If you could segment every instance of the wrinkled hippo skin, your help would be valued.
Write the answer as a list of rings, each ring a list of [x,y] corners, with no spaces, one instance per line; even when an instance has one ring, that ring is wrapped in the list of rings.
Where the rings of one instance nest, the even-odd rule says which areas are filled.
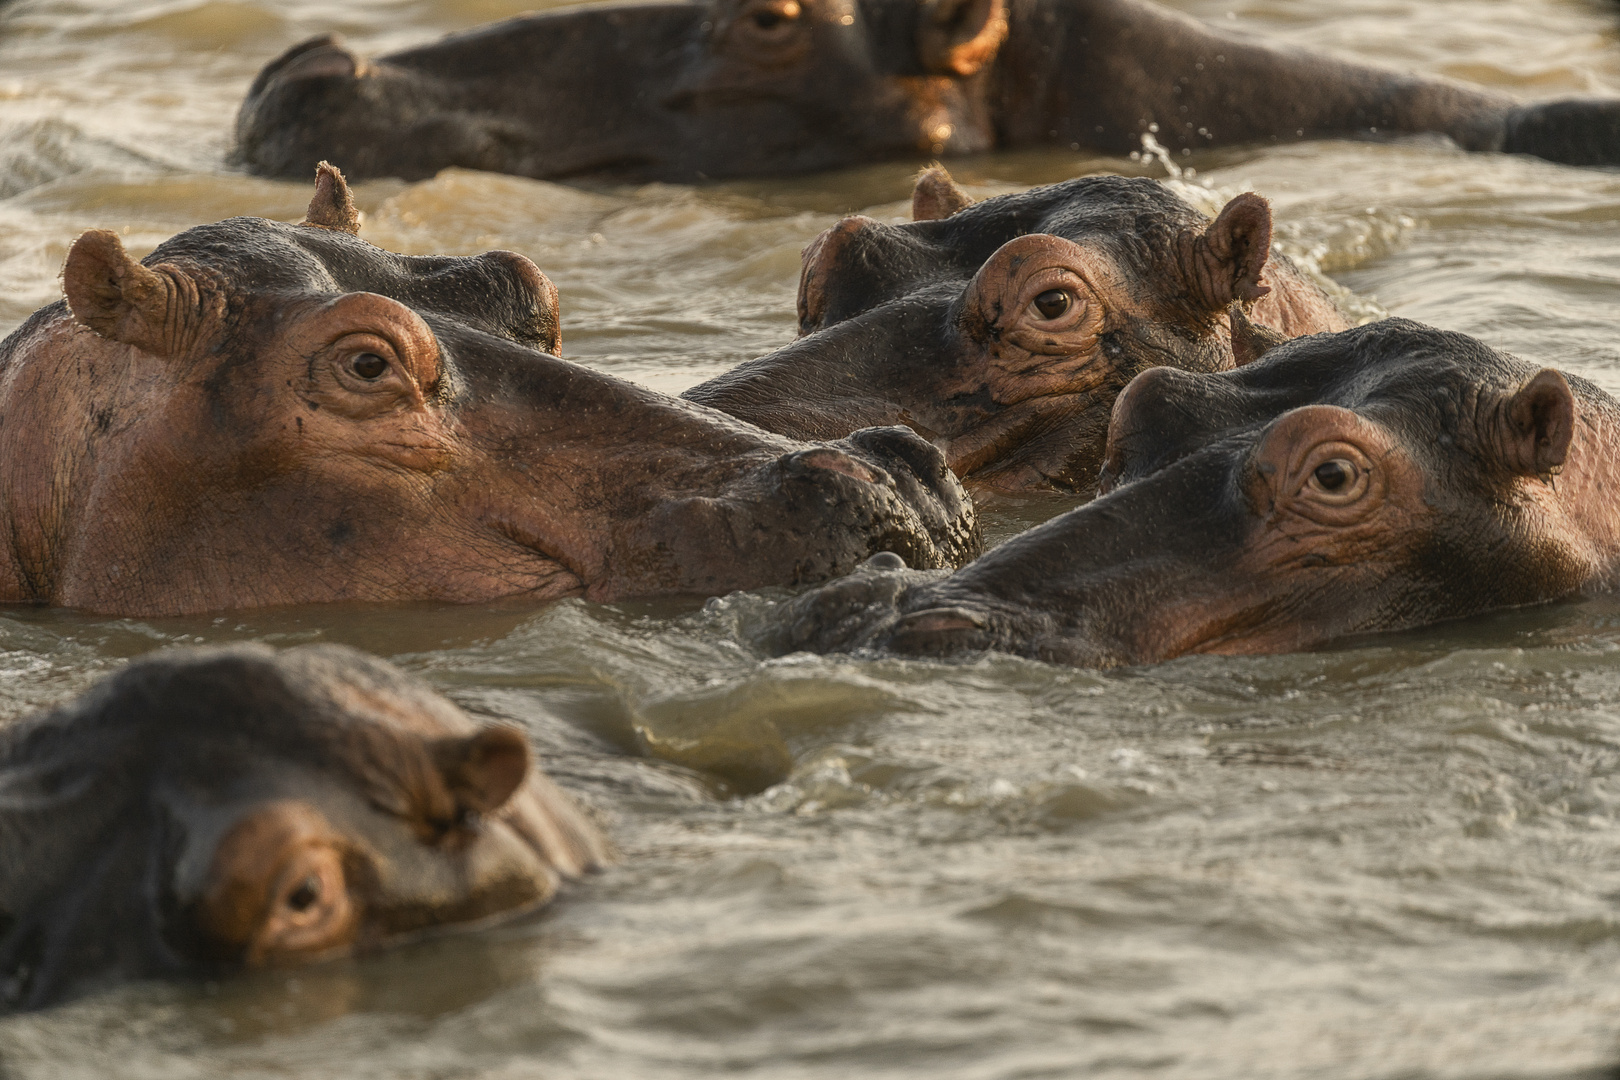
[[[1285,257],[1271,252],[1272,219],[1267,201],[1251,193],[1237,197],[1212,223],[1156,180],[1088,177],[975,203],[938,167],[923,172],[913,197],[913,223],[889,226],[865,217],[849,217],[811,243],[805,253],[799,293],[799,341],[689,390],[682,396],[796,438],[839,438],[868,425],[906,424],[942,449],[955,473],[974,488],[1012,492],[1050,490],[1090,493],[1097,482],[1113,400],[1134,375],[1156,365],[1211,372],[1234,366],[1229,319],[1249,317],[1287,337],[1348,327],[1335,304]]]
[[[597,4],[514,18],[372,60],[360,58],[330,35],[300,44],[268,64],[254,81],[238,115],[236,152],[253,172],[300,177],[323,157],[341,162],[354,176],[423,178],[451,165],[538,177],[687,182],[709,178],[798,173],[890,158],[957,155],[997,148],[1051,146],[1124,154],[1150,131],[1171,150],[1320,138],[1439,133],[1468,149],[1529,153],[1572,164],[1620,164],[1620,99],[1573,99],[1530,105],[1461,83],[1418,77],[1234,37],[1141,0],[705,0],[693,3]]]
[[[1102,667],[1156,662],[1189,653],[1254,654],[1302,650],[1347,634],[1393,630],[1613,588],[1620,563],[1620,406],[1592,383],[1510,358],[1471,338],[1391,319],[1354,330],[1286,341],[1249,366],[1211,375],[1158,367],[1136,378],[1116,403],[1099,499],[1013,539],[948,577],[868,570],[808,593],[788,605],[772,646],[780,651],[872,649],[907,655],[950,655],[992,649],[1063,663]]]
[[[606,842],[567,797],[535,767],[527,742],[513,727],[477,726],[449,701],[387,663],[341,646],[305,646],[282,653],[252,645],[171,650],[133,662],[77,699],[0,732],[0,980],[0,1010],[39,1007],[123,979],[295,964],[368,951],[438,928],[518,915],[552,899],[559,885],[603,864]]]
[[[352,236],[354,212],[340,176],[326,167],[305,224],[239,218],[186,230],[136,264],[111,232],[88,232],[73,245],[64,274],[67,301],[40,310],[0,346],[0,602],[64,605],[133,616],[324,601],[478,601],[506,596],[615,598],[724,591],[821,579],[846,572],[876,551],[896,551],[913,567],[960,564],[979,544],[971,503],[935,449],[904,428],[865,430],[835,444],[804,444],[769,434],[722,414],[556,359],[556,291],[527,258],[505,251],[467,258],[394,256]]]

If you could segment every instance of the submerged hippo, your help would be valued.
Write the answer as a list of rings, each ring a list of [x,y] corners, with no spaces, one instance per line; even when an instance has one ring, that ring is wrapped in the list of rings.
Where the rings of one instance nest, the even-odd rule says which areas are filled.
[[[341,646],[307,646],[281,653],[255,646],[170,650],[135,662],[73,701],[0,733],[0,1009],[40,1007],[113,980],[291,964],[366,951],[440,927],[515,915],[551,900],[560,884],[604,863],[605,842],[569,799],[535,768],[524,736],[508,726],[477,727],[454,705],[390,665]]]
[[[1236,197],[1212,223],[1156,180],[1088,177],[973,203],[942,168],[924,171],[913,195],[913,223],[889,226],[865,217],[849,217],[814,241],[805,251],[799,296],[800,340],[688,391],[683,395],[779,433],[801,438],[837,438],[873,424],[906,424],[941,448],[957,475],[975,487],[1005,491],[1054,490],[1089,493],[1095,486],[1114,398],[1135,374],[1158,364],[1209,372],[1234,366],[1228,319],[1247,316],[1287,337],[1349,326],[1331,300],[1284,256],[1271,254],[1272,219],[1267,201],[1251,193]]]
[[[872,570],[810,592],[788,606],[775,647],[827,651],[869,648],[910,655],[948,655],[992,648],[1061,663],[1101,667],[1155,662],[1190,653],[1245,654],[1297,651],[1351,633],[1405,628],[1613,587],[1620,572],[1620,405],[1589,382],[1515,360],[1463,335],[1394,320],[1277,345],[1254,365],[1211,375],[1158,367],[1137,377],[1116,402],[1100,498],[1007,542],[949,577]]]
[[[1620,99],[1569,99],[1529,105],[1460,83],[1405,74],[1230,36],[1141,0],[701,0],[585,6],[518,17],[373,60],[361,59],[330,35],[299,44],[268,64],[253,82],[237,119],[238,154],[252,171],[298,177],[323,158],[342,160],[355,176],[427,177],[450,165],[537,177],[676,181],[803,172],[895,157],[967,154],[999,147],[1051,146],[1123,154],[1151,131],[1172,150],[1329,137],[1439,133],[1468,149],[1525,153],[1574,164],[1620,164]]]
[[[935,449],[904,428],[866,430],[835,444],[794,443],[715,412],[557,359],[555,289],[527,258],[505,251],[469,258],[395,256],[357,239],[349,194],[336,170],[324,166],[308,220],[299,226],[243,217],[182,232],[137,264],[111,232],[88,232],[73,245],[63,273],[67,300],[39,310],[0,347],[0,603],[59,604],[133,616],[320,601],[481,600],[505,596],[619,598],[669,593],[700,594],[820,579],[849,570],[875,551],[894,550],[912,565],[947,566],[969,559],[979,543],[971,504]]]

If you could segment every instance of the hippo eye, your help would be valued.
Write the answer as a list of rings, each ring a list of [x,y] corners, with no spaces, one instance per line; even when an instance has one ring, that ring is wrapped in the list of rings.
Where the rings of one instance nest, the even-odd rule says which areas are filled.
[[[360,378],[370,381],[381,377],[388,369],[388,361],[375,353],[359,353],[350,360],[350,370]]]
[[[1331,493],[1340,491],[1352,482],[1356,472],[1354,464],[1344,459],[1333,459],[1317,467],[1313,473],[1314,480],[1323,490]]]
[[[1050,289],[1036,296],[1031,305],[1040,318],[1048,321],[1057,319],[1069,310],[1073,302],[1070,292],[1060,289]]]
[[[306,911],[321,899],[321,882],[319,876],[311,875],[303,880],[286,898],[286,905],[294,911],[300,913]]]
[[[768,32],[777,30],[785,24],[796,20],[801,12],[800,5],[792,0],[776,4],[754,11],[751,16],[752,23],[759,29]]]

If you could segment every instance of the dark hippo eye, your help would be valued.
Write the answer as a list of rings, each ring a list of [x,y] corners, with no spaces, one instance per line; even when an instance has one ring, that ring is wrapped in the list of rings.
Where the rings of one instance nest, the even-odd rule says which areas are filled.
[[[798,18],[801,10],[799,4],[790,0],[788,2],[755,11],[751,17],[755,26],[764,31],[772,31]]]
[[[1060,317],[1070,309],[1073,299],[1067,291],[1059,289],[1051,289],[1040,294],[1032,301],[1032,306],[1042,319],[1049,321]]]
[[[353,357],[350,362],[350,367],[354,374],[365,380],[374,380],[381,377],[388,369],[388,361],[375,353],[362,353]]]
[[[1313,476],[1319,486],[1327,492],[1339,492],[1352,482],[1355,476],[1355,468],[1352,463],[1343,459],[1333,459],[1317,467],[1314,471]]]
[[[305,912],[321,899],[321,882],[319,876],[311,875],[303,880],[286,898],[286,905],[295,912]]]

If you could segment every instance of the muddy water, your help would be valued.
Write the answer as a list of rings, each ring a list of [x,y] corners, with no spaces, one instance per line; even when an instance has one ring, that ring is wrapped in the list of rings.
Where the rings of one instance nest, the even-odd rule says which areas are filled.
[[[0,1025],[0,1070],[8,1077],[1068,1077],[1587,1077],[1620,1058],[1620,603],[1563,606],[1287,658],[1194,660],[1099,676],[1002,658],[961,665],[756,657],[746,643],[780,597],[761,593],[693,609],[564,603],[545,609],[316,609],[144,624],[28,610],[0,613],[0,719],[74,691],[134,655],[175,642],[344,640],[398,659],[477,713],[525,724],[557,773],[613,830],[624,859],[543,918],[369,960],[212,986],[137,986]],[[297,218],[308,189],[244,177],[221,166],[235,104],[258,65],[300,37],[336,28],[367,50],[390,48],[517,11],[522,0],[207,0],[17,0],[0,10],[0,333],[55,296],[65,245],[85,227],[114,227],[141,253],[177,229],[236,213]],[[1356,293],[1368,318],[1384,310],[1465,331],[1620,390],[1620,176],[1419,143],[1327,144],[1181,158],[1184,188],[1214,200],[1252,187],[1273,198],[1285,243]],[[798,247],[844,211],[899,214],[911,165],[887,165],[793,181],[587,191],[464,172],[361,189],[370,240],[410,253],[511,247],[531,255],[562,287],[568,355],[674,391],[789,339]],[[1179,0],[1178,7],[1239,29],[1491,84],[1528,96],[1620,89],[1620,9],[1591,0]],[[979,195],[1106,169],[1164,175],[1163,166],[1050,152],[961,162],[956,172]],[[1038,500],[989,508],[999,538],[1062,508]]]

